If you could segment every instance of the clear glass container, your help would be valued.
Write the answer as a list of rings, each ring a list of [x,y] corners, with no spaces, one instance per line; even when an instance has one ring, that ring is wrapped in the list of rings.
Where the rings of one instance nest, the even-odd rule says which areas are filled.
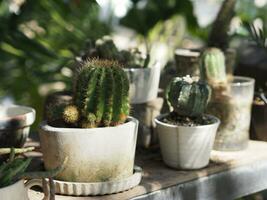
[[[255,80],[251,78],[235,76],[227,91],[224,91],[224,94],[216,98],[212,98],[209,104],[208,109],[208,113],[212,114],[221,119],[221,123],[216,136],[214,147],[215,150],[226,151],[236,151],[245,149],[248,145],[249,137],[249,129],[251,117],[251,109],[253,100],[254,90],[254,86]]]

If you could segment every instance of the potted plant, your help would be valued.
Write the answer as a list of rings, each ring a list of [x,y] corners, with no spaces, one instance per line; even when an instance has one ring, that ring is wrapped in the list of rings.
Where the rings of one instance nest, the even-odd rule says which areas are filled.
[[[139,146],[147,148],[151,146],[156,139],[155,135],[153,131],[155,126],[153,120],[159,113],[163,104],[163,98],[157,98],[158,92],[159,83],[160,75],[160,67],[159,62],[152,61],[149,53],[143,54],[140,50],[136,48],[132,48],[125,50],[119,50],[110,36],[105,36],[95,41],[89,41],[85,50],[78,59],[83,61],[95,57],[115,60],[124,65],[124,70],[127,74],[128,78],[130,82],[130,87],[129,91],[132,114],[132,116],[138,119],[140,123],[138,131],[139,133],[137,144]],[[77,63],[76,66],[80,66]]]
[[[16,149],[12,148],[0,148],[0,155],[10,153],[9,159],[7,161],[0,163],[0,199],[7,200],[28,200],[27,190],[31,188],[32,186],[37,185],[44,187],[47,187],[42,185],[34,183],[33,182],[24,184],[24,180],[28,179],[45,178],[51,178],[61,171],[64,167],[66,163],[66,159],[62,165],[55,169],[49,171],[41,172],[25,172],[31,162],[31,158],[20,157],[14,155],[17,154],[22,153],[33,150],[33,148]],[[50,197],[54,196],[53,192],[44,189],[45,197]]]
[[[17,147],[22,147],[26,141],[26,138],[27,140],[30,129],[30,127],[33,123],[35,119],[35,110],[32,108],[24,106],[14,105],[4,106],[6,105],[0,105],[0,147],[8,147],[12,146]]]
[[[246,77],[233,76],[233,79],[228,79],[226,74],[225,63],[225,58],[223,52],[216,48],[208,48],[203,51],[201,56],[200,69],[201,79],[206,81],[212,89],[212,95],[207,110],[208,113],[214,115],[220,119],[221,123],[217,133],[215,142],[214,149],[228,151],[237,150],[241,150],[247,147],[249,138],[249,129],[251,114],[251,108],[254,90],[254,79]]]
[[[96,57],[106,59],[110,59],[118,61],[119,63],[123,64],[125,72],[126,72],[130,82],[130,104],[136,104],[145,103],[152,100],[155,100],[157,97],[160,75],[160,67],[159,63],[151,63],[149,52],[145,56],[138,48],[132,48],[128,50],[119,50],[114,43],[110,36],[105,36],[93,42],[89,42],[86,51],[82,54],[81,60],[85,60],[89,58],[93,58]]]
[[[81,62],[78,70],[75,76],[73,96],[73,101],[71,105],[59,104],[51,107],[46,121],[41,124],[39,132],[45,167],[47,169],[51,169],[60,165],[64,157],[68,156],[68,164],[63,171],[56,176],[57,180],[69,182],[98,182],[115,181],[127,178],[133,175],[134,162],[137,134],[138,124],[137,120],[129,116],[129,99],[128,95],[129,89],[129,82],[126,74],[120,64],[115,61],[96,59],[92,59]]]
[[[163,161],[169,166],[178,169],[198,169],[206,166],[209,162],[210,153],[212,149],[217,129],[220,122],[218,118],[210,115],[203,114],[209,99],[210,93],[210,88],[206,83],[196,80],[196,78],[191,78],[190,75],[182,78],[178,77],[174,78],[170,83],[166,93],[166,99],[173,110],[171,113],[160,115],[155,120],[157,133],[158,131],[161,153],[162,153]]]

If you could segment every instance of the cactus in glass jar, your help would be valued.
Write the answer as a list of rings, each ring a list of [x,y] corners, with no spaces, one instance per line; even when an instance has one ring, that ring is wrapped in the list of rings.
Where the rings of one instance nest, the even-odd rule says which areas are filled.
[[[205,83],[192,78],[189,76],[187,76],[182,78],[178,77],[174,78],[170,83],[167,90],[166,95],[167,100],[169,104],[173,109],[176,114],[183,117],[196,117],[201,116],[204,112],[209,100],[210,96],[210,90],[209,85]]]
[[[225,58],[224,54],[220,49],[214,48],[207,48],[202,54],[200,60],[200,70],[201,78],[205,80],[212,86],[221,85],[221,84],[225,84],[227,83],[227,79],[225,63]]]

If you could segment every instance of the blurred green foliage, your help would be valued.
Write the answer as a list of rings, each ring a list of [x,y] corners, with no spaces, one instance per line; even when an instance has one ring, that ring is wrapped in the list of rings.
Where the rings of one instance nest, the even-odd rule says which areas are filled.
[[[166,20],[174,15],[179,14],[183,15],[186,19],[189,29],[194,30],[198,28],[197,20],[193,13],[193,8],[192,4],[190,0],[131,0],[133,5],[125,17],[121,19],[120,23],[125,26],[133,29],[144,36],[147,36],[150,30],[160,21]]]
[[[26,0],[20,7],[12,1],[2,0],[0,3],[0,70],[1,74],[0,83],[0,97],[11,96],[17,104],[30,105],[36,109],[40,118],[43,105],[43,97],[40,93],[40,88],[43,84],[52,83],[59,81],[66,83],[67,88],[70,87],[70,78],[61,73],[63,68],[69,63],[84,45],[84,41],[88,38],[95,39],[109,33],[110,29],[107,25],[100,22],[98,18],[99,8],[97,4],[94,0]],[[15,12],[18,6],[17,12]]]

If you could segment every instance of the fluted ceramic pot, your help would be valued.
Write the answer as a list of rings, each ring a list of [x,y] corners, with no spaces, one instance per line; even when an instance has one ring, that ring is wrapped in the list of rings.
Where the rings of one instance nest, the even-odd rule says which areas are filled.
[[[165,116],[166,118],[166,113],[165,115],[161,115],[155,118],[156,128],[157,133],[158,133],[161,152],[164,163],[169,166],[176,169],[183,169],[187,170],[196,169],[202,168],[208,165],[211,151],[213,146],[217,130],[220,123],[219,119],[213,116],[208,116],[213,119],[214,123],[206,125],[196,126],[190,127],[186,126],[182,126],[172,125],[161,121]]]

